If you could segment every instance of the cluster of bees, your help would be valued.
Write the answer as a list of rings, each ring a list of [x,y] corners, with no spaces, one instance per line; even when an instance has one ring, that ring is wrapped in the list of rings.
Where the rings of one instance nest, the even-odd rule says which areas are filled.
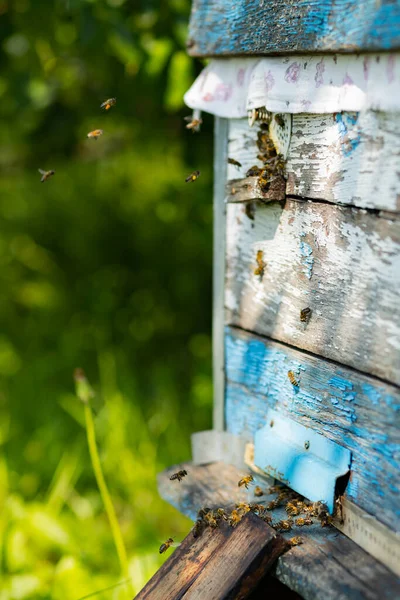
[[[201,537],[206,528],[217,529],[223,521],[232,527],[236,527],[247,513],[253,513],[277,531],[282,532],[289,532],[294,527],[311,526],[317,519],[323,528],[332,524],[332,518],[329,514],[326,504],[321,501],[315,502],[309,502],[296,492],[282,485],[274,485],[266,492],[259,486],[255,486],[253,493],[255,497],[261,497],[265,494],[278,494],[275,499],[265,504],[257,502],[244,502],[236,503],[233,508],[227,509],[222,507],[216,508],[203,507],[198,511],[196,520],[192,529],[193,538]],[[275,521],[270,513],[278,507],[284,507],[288,518]],[[243,487],[247,489],[254,483],[253,475],[247,475],[238,480],[238,488]],[[163,553],[170,547],[175,545],[173,538],[168,538],[160,547],[159,552]],[[171,475],[170,480],[180,481],[188,474],[185,469]],[[296,546],[302,543],[302,539],[299,535],[289,539],[290,546]]]

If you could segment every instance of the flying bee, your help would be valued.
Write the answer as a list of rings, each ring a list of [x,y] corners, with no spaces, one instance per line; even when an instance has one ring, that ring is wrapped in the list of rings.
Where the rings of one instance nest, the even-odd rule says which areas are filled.
[[[290,382],[294,387],[298,387],[299,385],[298,381],[297,380],[293,371],[289,370],[287,374]]]
[[[263,169],[257,166],[252,166],[246,173],[246,177],[248,177],[257,176],[261,174],[262,170]]]
[[[183,119],[187,122],[186,129],[191,129],[193,133],[198,132],[200,131],[200,127],[203,122],[203,121],[200,117],[196,118],[193,116],[187,116]]]
[[[102,134],[103,136],[103,130],[101,129],[95,129],[87,134],[87,137],[92,139],[97,140]]]
[[[240,479],[238,483],[238,487],[242,487],[244,486],[247,490],[249,485],[249,484],[253,482],[253,480],[254,480],[252,475],[247,475]]]
[[[181,470],[177,472],[170,476],[170,481],[177,480],[180,482],[187,474],[187,471],[185,470]]]
[[[186,183],[191,182],[193,182],[197,180],[200,175],[201,174],[199,170],[195,170],[197,171],[193,171],[185,180]]]
[[[306,307],[300,311],[300,321],[303,322],[308,322],[311,317],[312,311],[310,307]]]
[[[303,539],[299,536],[294,536],[296,537],[293,537],[288,540],[290,545],[293,547],[299,545],[303,543]]]
[[[174,545],[174,541],[173,538],[169,538],[160,546],[159,551],[160,554],[164,553],[169,548]]]
[[[109,98],[100,105],[100,109],[101,108],[107,111],[113,106],[115,106],[116,102],[116,98]]]
[[[264,493],[260,486],[256,486],[256,488],[254,490],[254,494],[256,497],[260,497],[264,495]]]
[[[228,518],[228,521],[231,526],[234,527],[240,522],[243,516],[238,510],[232,510]]]
[[[264,254],[262,250],[258,250],[257,252],[256,259],[257,266],[255,270],[254,271],[254,275],[262,277],[263,276],[266,265],[266,264],[263,259],[263,254]]]
[[[47,171],[40,169],[38,169],[39,173],[42,175],[41,180],[41,182],[45,182],[46,181],[55,174],[55,170],[51,170]]]
[[[202,534],[204,530],[205,524],[203,520],[201,519],[197,519],[192,529],[193,537],[196,538],[200,537]]]
[[[232,158],[228,158],[227,161],[228,163],[237,167],[240,168],[242,167],[242,164],[238,161]]]

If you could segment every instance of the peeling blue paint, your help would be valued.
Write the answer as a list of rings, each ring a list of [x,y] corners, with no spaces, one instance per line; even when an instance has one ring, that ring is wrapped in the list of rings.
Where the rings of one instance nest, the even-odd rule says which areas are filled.
[[[335,120],[338,125],[339,133],[341,140],[341,148],[343,155],[347,157],[351,155],[361,142],[361,134],[359,130],[354,130],[354,126],[356,125],[358,118],[358,113],[355,117],[353,113],[336,113]]]
[[[307,242],[301,241],[300,244],[300,253],[302,257],[301,262],[304,268],[302,270],[309,280],[311,279],[313,270],[314,260],[312,255],[313,251],[311,246]]]

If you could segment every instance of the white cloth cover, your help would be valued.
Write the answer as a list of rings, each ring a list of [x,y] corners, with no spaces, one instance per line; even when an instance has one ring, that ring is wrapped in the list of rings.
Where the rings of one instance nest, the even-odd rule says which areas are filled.
[[[224,118],[238,118],[246,116],[248,110],[264,106],[272,113],[332,113],[344,111],[359,111],[369,109],[385,111],[398,111],[400,107],[400,54],[380,54],[325,55],[257,58],[237,58],[215,59],[210,62],[195,81],[184,97],[185,102],[191,109],[198,109]]]

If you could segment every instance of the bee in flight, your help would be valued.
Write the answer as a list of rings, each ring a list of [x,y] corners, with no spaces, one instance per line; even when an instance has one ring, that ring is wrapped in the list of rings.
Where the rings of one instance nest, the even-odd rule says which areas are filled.
[[[299,383],[294,374],[293,371],[289,370],[287,374],[291,384],[295,387],[298,387],[299,385]]]
[[[254,271],[254,275],[262,277],[264,274],[264,272],[266,264],[263,259],[263,254],[264,254],[262,250],[258,250],[257,252],[256,259],[257,266],[255,270]]]
[[[109,98],[100,105],[100,109],[101,108],[107,111],[108,110],[113,106],[116,104],[116,98]]]
[[[45,182],[46,181],[55,174],[55,171],[53,170],[46,171],[41,169],[38,169],[39,173],[42,175],[41,180],[41,182]]]
[[[253,482],[253,476],[251,475],[247,475],[249,476],[245,476],[239,480],[238,485],[238,487],[242,487],[243,485],[247,490],[250,483]]]
[[[97,129],[88,133],[87,136],[88,138],[92,138],[96,140],[102,135],[103,135],[103,130],[101,129]]]
[[[242,164],[238,161],[232,158],[228,158],[228,164],[234,165],[235,166],[239,168],[243,167],[242,166]]]
[[[193,133],[198,132],[200,131],[200,127],[203,121],[200,117],[188,116],[187,116],[183,119],[187,122],[186,129],[191,129]]]
[[[181,545],[178,543],[174,543],[174,542],[173,538],[169,538],[160,546],[159,551],[160,555],[161,554],[167,551],[171,546],[175,547]]]
[[[186,183],[191,182],[193,182],[197,180],[200,175],[200,171],[198,170],[194,171],[185,179],[185,181]]]
[[[187,475],[187,471],[185,470],[181,470],[171,475],[170,479],[171,481],[176,480],[180,481],[179,482]]]

